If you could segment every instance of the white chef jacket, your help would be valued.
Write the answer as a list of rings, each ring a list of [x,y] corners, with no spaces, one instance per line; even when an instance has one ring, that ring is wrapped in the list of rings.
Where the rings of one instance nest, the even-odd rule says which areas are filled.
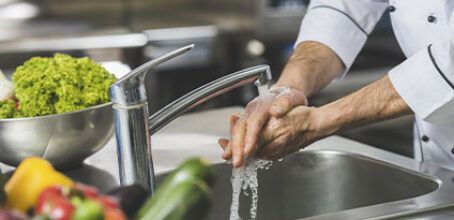
[[[447,168],[454,169],[454,13],[454,0],[312,0],[310,4],[306,15],[303,20],[296,44],[307,41],[316,41],[324,44],[331,48],[340,58],[346,66],[346,71],[337,78],[341,78],[350,67],[379,19],[385,11],[389,12],[396,37],[407,59],[403,62],[389,71],[388,75],[394,87],[403,99],[415,113],[415,158],[436,164]]]

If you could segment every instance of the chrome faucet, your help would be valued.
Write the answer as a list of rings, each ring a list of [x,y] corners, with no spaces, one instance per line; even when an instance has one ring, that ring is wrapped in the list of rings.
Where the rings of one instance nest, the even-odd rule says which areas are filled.
[[[150,136],[176,118],[188,110],[218,95],[222,94],[240,86],[253,82],[258,86],[267,85],[271,79],[270,67],[266,65],[259,65],[236,72],[225,76],[204,85],[190,92],[164,107],[149,118],[148,105],[144,81],[146,73],[152,68],[164,62],[182,54],[192,49],[195,45],[189,45],[170,52],[154,59],[138,67],[120,79],[110,87],[110,93],[114,111],[120,180],[120,185],[127,185],[136,183],[140,184],[148,189],[150,193],[154,193],[155,182],[150,140]]]

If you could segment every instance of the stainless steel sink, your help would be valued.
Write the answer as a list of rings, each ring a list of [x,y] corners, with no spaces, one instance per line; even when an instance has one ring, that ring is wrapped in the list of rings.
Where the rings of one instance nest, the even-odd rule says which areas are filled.
[[[330,136],[312,144],[303,151],[288,157],[281,162],[277,162],[267,171],[259,171],[259,189],[258,220],[300,219],[337,220],[368,219],[422,219],[427,220],[454,219],[454,172],[423,162],[418,161],[337,136]],[[205,158],[214,164],[217,178],[214,188],[214,200],[209,219],[218,220],[228,219],[231,199],[231,188],[230,184],[231,166],[225,164],[221,157],[222,152],[216,143],[217,138],[228,135],[229,116],[242,110],[242,108],[228,108],[190,114],[182,116],[153,136],[154,151],[153,151],[158,179],[162,179],[165,174],[190,157],[197,156]],[[117,154],[115,140],[111,139],[103,149],[86,160],[81,168],[68,170],[64,172],[77,181],[96,186],[102,191],[108,191],[119,184],[118,165],[116,160]],[[248,220],[249,197],[241,199],[241,215]],[[0,163],[1,171],[11,173],[13,168]]]
[[[442,186],[442,179],[429,175],[436,170],[441,176],[444,170],[442,170],[421,164],[422,172],[409,169],[360,155],[336,150],[313,150],[298,153],[288,157],[283,162],[275,162],[269,170],[259,171],[259,197],[257,219],[268,219],[272,220],[309,218],[318,219],[384,219],[395,216],[406,215],[429,208],[439,207],[435,198],[443,197],[444,187],[448,187],[452,190],[453,186]],[[214,202],[210,212],[209,219],[228,219],[231,200],[231,191],[230,178],[232,169],[230,165],[217,163],[214,167],[216,175],[216,180],[213,191]],[[240,215],[245,219],[249,218],[250,197],[242,195],[240,202]]]

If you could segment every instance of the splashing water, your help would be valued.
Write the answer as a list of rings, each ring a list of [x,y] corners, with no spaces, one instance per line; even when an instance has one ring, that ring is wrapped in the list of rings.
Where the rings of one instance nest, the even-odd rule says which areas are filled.
[[[251,157],[245,159],[245,163],[241,167],[232,169],[231,184],[232,182],[232,201],[230,211],[230,220],[241,220],[241,217],[239,215],[239,198],[242,190],[247,197],[250,193],[246,190],[249,188],[252,195],[251,198],[250,219],[255,220],[256,218],[258,199],[258,186],[257,171],[260,169],[268,169],[272,165],[271,161],[259,159]],[[268,89],[268,85],[258,86],[259,98],[267,98],[270,94]]]
[[[262,98],[269,96],[270,94],[269,90],[268,85],[260,85],[262,86],[258,86],[258,89],[259,97],[263,97]]]
[[[247,191],[248,187],[252,195],[251,198],[250,219],[255,220],[256,218],[257,207],[258,199],[258,187],[257,170],[262,169],[268,169],[272,165],[271,161],[264,160],[252,158],[248,158],[245,164],[238,168],[233,168],[232,173],[231,179],[232,187],[232,202],[230,211],[230,220],[241,220],[238,210],[239,210],[239,197],[242,190],[247,197],[249,194]]]

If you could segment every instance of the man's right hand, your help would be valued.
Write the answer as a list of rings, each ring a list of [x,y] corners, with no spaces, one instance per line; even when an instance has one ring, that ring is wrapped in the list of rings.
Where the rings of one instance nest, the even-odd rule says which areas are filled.
[[[267,96],[260,96],[249,103],[243,113],[231,116],[230,127],[230,141],[226,139],[220,139],[219,143],[224,150],[222,157],[227,160],[233,158],[233,163],[234,167],[238,167],[243,164],[244,156],[252,155],[256,149],[258,136],[265,124],[271,116],[278,118],[282,117],[294,107],[300,105],[307,105],[307,98],[301,91],[284,87],[275,87],[270,90],[270,94]]]

